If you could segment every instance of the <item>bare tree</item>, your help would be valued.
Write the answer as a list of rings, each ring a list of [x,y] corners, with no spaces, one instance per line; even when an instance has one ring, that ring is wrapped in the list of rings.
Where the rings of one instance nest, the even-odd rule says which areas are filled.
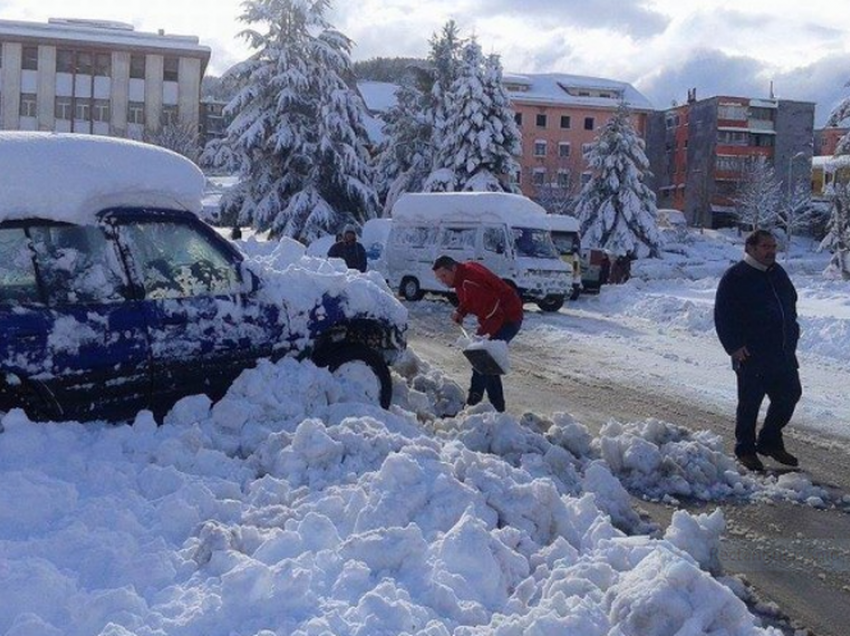
[[[753,230],[758,229],[775,227],[778,223],[781,198],[780,193],[780,185],[776,178],[773,166],[764,156],[751,157],[745,164],[742,173],[742,178],[739,182],[733,200],[736,208],[735,213],[738,221]]]

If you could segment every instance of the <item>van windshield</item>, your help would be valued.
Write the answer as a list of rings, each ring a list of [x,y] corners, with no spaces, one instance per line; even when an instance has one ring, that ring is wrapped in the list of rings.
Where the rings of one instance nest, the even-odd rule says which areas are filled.
[[[524,228],[513,228],[514,241],[515,247],[519,256],[538,258],[559,258],[559,255],[552,241],[551,235],[549,231],[544,229]]]
[[[552,231],[551,235],[555,246],[559,254],[564,255],[576,253],[580,251],[580,242],[577,233],[571,232]]]

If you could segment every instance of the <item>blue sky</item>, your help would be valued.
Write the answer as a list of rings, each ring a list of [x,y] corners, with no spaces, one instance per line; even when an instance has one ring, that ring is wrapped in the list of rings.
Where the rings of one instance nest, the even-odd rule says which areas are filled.
[[[772,81],[776,97],[817,102],[816,124],[822,124],[832,107],[850,91],[846,84],[850,79],[850,12],[834,0],[750,0],[746,2],[718,0],[454,0],[360,0],[336,1],[327,17],[333,25],[355,41],[354,60],[380,56],[426,56],[429,38],[449,19],[456,20],[464,36],[476,35],[486,52],[500,53],[507,72],[560,72],[603,77],[631,82],[660,109],[686,98],[688,88],[697,88],[697,98],[722,94],[768,97]],[[117,20],[134,24],[138,29],[196,35],[214,51],[209,72],[218,74],[250,53],[237,35],[245,25],[237,20],[241,12],[240,0],[218,0],[206,4],[193,0],[79,0],[71,6],[64,0],[0,0],[0,19],[45,21],[49,17],[83,17]]]

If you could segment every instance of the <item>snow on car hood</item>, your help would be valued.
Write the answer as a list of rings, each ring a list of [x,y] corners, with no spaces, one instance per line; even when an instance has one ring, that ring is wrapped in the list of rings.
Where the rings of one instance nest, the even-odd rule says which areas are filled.
[[[174,152],[159,147],[128,140],[76,134],[29,132],[0,132],[0,221],[32,217],[36,217],[81,224],[93,224],[97,213],[106,208],[136,206],[159,207],[200,212],[205,183],[204,175],[195,164]]]
[[[277,242],[262,242],[251,239],[239,242],[239,246],[246,255],[246,265],[264,281],[260,293],[265,295],[267,300],[287,308],[291,331],[307,335],[308,323],[315,309],[321,314],[324,299],[329,297],[339,301],[341,309],[347,317],[364,316],[379,319],[402,330],[406,328],[408,311],[391,292],[382,276],[376,272],[361,273],[347,268],[341,260],[309,257],[305,253],[305,246],[291,239],[284,238]]]

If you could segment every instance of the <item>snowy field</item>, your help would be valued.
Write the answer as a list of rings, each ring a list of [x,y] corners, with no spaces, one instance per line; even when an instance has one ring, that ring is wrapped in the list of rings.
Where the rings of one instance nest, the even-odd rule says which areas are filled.
[[[0,447],[0,633],[16,636],[346,635],[509,636],[558,634],[652,636],[780,634],[747,611],[745,585],[721,572],[717,553],[725,522],[720,511],[695,517],[679,511],[663,535],[644,524],[630,507],[629,492],[665,502],[688,496],[708,501],[789,499],[810,506],[848,508],[850,499],[836,500],[799,473],[770,476],[741,475],[715,434],[655,420],[608,423],[597,437],[567,413],[497,414],[484,404],[458,413],[465,391],[411,352],[394,368],[395,398],[390,412],[356,402],[348,385],[308,362],[283,361],[244,372],[222,401],[212,406],[204,396],[183,399],[159,428],[144,411],[128,426],[76,422],[33,424],[18,410],[3,416]],[[616,325],[650,320],[659,339],[686,333],[706,350],[693,353],[692,376],[684,380],[710,399],[729,401],[733,380],[712,331],[711,308],[718,275],[741,254],[740,238],[707,231],[656,263],[638,262],[631,282],[586,300],[581,310],[610,323],[612,345],[627,347]],[[802,245],[787,265],[801,295],[802,365],[825,373],[848,366],[848,284],[819,276],[827,259]],[[252,239],[239,246],[270,266],[301,267],[294,244],[276,253]],[[554,346],[577,338],[566,316],[562,333],[556,321],[531,320],[527,331],[547,338]],[[845,391],[823,405],[837,434],[849,401]],[[639,361],[651,360],[652,337],[632,344]],[[601,328],[586,337],[605,337]]]

